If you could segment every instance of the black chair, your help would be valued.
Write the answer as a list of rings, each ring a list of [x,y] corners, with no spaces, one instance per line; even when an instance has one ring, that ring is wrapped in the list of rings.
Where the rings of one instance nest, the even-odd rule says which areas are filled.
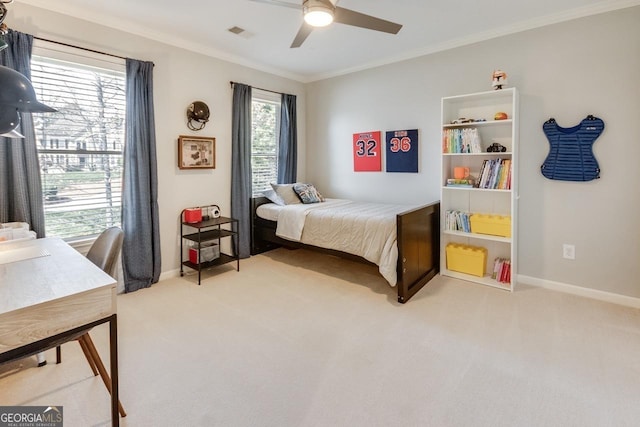
[[[111,227],[102,232],[98,238],[94,242],[86,256],[92,262],[112,277],[115,276],[115,270],[119,254],[122,246],[123,238],[123,231],[117,227]],[[109,393],[111,393],[111,381],[93,342],[89,334],[89,329],[70,339],[78,341],[89,364],[95,376],[100,375]],[[61,347],[57,346],[56,351],[57,363],[61,363]],[[118,407],[121,416],[125,418],[126,414],[119,400]]]

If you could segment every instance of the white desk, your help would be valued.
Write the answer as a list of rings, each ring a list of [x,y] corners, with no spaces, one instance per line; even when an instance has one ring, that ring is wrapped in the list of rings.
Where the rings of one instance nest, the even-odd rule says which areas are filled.
[[[55,346],[81,331],[108,322],[110,326],[110,355],[112,426],[119,426],[118,398],[116,290],[116,281],[61,239],[45,238],[0,244],[0,364],[40,352]]]

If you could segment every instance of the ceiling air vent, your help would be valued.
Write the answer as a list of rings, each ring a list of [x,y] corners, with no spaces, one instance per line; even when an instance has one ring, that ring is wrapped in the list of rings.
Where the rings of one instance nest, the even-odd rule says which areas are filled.
[[[229,27],[228,31],[237,35],[238,35],[244,32],[245,30],[242,28],[235,26],[234,26],[230,28]]]

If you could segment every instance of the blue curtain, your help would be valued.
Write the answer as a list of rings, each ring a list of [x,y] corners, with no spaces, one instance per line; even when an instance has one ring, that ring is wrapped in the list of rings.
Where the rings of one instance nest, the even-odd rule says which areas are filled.
[[[26,138],[20,139],[0,137],[0,222],[11,222],[15,221],[29,223],[39,238],[45,236],[45,224],[39,160],[37,150],[35,135],[31,113],[21,113],[21,124],[17,130]],[[0,64],[20,72],[31,80],[31,69],[30,64],[33,41],[33,36],[15,31],[10,31],[4,38],[9,47],[0,52]]]
[[[239,231],[238,245],[235,249],[241,258],[248,258],[250,254],[251,231],[250,226],[250,199],[252,195],[251,144],[252,91],[250,86],[234,83],[232,114],[232,165],[231,198],[231,216],[239,221]]]
[[[159,222],[157,195],[158,191],[155,129],[153,99],[153,63],[126,59],[126,119],[122,203],[122,227],[124,231],[124,238],[122,252],[122,259],[125,287],[125,292],[131,292],[150,286],[159,280],[161,265]]]
[[[277,177],[278,183],[295,183],[297,178],[297,126],[296,103],[296,95],[282,94],[281,101],[281,118],[279,138],[278,166]]]

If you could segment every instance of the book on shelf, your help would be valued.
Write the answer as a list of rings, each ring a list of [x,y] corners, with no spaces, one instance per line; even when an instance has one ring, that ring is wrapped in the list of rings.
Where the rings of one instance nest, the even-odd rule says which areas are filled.
[[[448,178],[445,186],[452,187],[473,188],[474,186],[474,180],[475,179],[471,178],[460,179]]]
[[[442,145],[443,153],[481,153],[482,151],[480,136],[476,128],[457,128],[453,129],[444,129],[442,133],[443,138]]]
[[[471,214],[468,212],[453,210],[447,210],[445,213],[445,220],[444,229],[451,231],[460,231],[470,233],[471,231],[470,218],[469,220]]]
[[[491,278],[501,283],[510,283],[511,279],[511,263],[510,259],[504,258],[497,258],[494,260],[494,264]]]
[[[502,159],[498,158],[496,159],[487,159],[483,161],[479,178],[478,187],[485,189],[502,189],[506,190],[511,188],[511,159]]]
[[[508,177],[510,169],[511,169],[511,160],[509,159],[504,159],[504,160],[501,167],[500,174],[500,175],[497,182],[497,188],[502,189],[506,189],[510,188],[507,177]]]

